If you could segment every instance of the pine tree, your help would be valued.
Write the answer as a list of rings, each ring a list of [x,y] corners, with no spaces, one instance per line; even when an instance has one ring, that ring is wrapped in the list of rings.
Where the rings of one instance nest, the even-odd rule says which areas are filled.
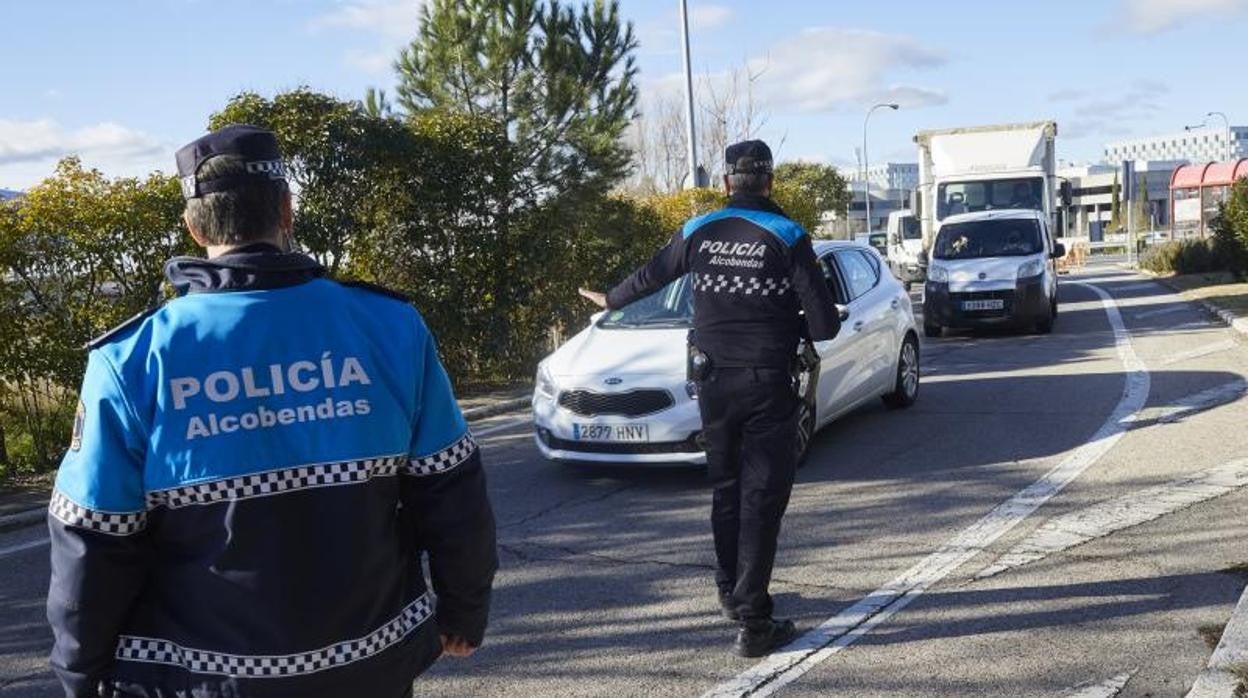
[[[631,23],[620,20],[618,1],[594,0],[575,9],[557,0],[431,0],[424,6],[417,38],[402,52],[397,62],[397,104],[410,113],[431,108],[465,112],[493,120],[516,146],[520,160],[514,178],[516,202],[537,202],[562,193],[603,193],[627,174],[631,154],[621,138],[635,114],[638,92],[634,56],[637,46]]]
[[[1122,227],[1121,204],[1121,187],[1117,172],[1115,176],[1111,189],[1111,218],[1109,226],[1109,230],[1113,232],[1119,231]]]

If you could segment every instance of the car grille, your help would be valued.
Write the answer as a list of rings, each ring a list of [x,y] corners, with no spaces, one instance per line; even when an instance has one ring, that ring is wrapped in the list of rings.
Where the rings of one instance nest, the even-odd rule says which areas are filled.
[[[665,390],[653,389],[641,389],[624,392],[612,393],[602,393],[585,390],[571,390],[562,392],[558,399],[559,406],[575,414],[588,417],[611,416],[638,417],[655,413],[671,407],[675,404],[671,393]]]
[[[998,317],[1009,315],[1012,311],[1012,307],[1014,303],[1015,293],[1014,289],[1003,289],[988,291],[951,293],[950,296],[954,309],[963,316],[971,318]],[[1003,308],[999,310],[962,310],[962,301],[974,301],[977,300],[1004,300]]]
[[[574,452],[600,454],[633,455],[651,455],[700,453],[705,449],[698,433],[683,441],[675,442],[641,443],[613,443],[573,441],[557,438],[545,430],[539,430],[538,434],[544,444],[551,449]]]

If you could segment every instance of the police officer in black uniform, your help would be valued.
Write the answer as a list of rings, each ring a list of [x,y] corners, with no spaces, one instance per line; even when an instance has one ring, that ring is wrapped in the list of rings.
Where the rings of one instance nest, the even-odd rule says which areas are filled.
[[[771,150],[764,142],[755,140],[735,144],[727,148],[725,184],[730,197],[726,208],[690,220],[649,263],[605,295],[582,290],[582,295],[601,306],[615,310],[655,292],[684,274],[690,274],[694,297],[694,328],[691,340],[700,354],[699,399],[710,474],[714,487],[712,522],[717,560],[716,580],[724,615],[742,624],[734,648],[743,657],[759,657],[794,638],[796,631],[792,621],[773,619],[773,601],[768,591],[781,521],[789,499],[797,465],[799,397],[792,377],[799,339],[830,340],[841,330],[839,314],[806,232],[772,201],[773,167]]]

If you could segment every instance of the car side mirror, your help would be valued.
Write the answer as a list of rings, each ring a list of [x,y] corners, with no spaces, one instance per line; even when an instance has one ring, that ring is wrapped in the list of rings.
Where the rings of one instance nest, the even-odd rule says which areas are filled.
[[[1061,258],[1065,256],[1067,251],[1063,243],[1055,243],[1052,254],[1052,258],[1056,259]]]
[[[847,321],[850,317],[850,311],[848,307],[844,305],[840,304],[835,304],[838,312],[839,318],[842,323]]]

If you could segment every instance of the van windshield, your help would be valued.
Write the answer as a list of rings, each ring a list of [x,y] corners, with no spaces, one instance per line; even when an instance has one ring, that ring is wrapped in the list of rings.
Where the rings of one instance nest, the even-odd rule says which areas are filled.
[[[1011,256],[1025,256],[1040,253],[1044,249],[1041,230],[1037,221],[1033,219],[995,219],[954,223],[943,225],[936,238],[933,253],[933,258],[948,260]]]
[[[607,311],[597,325],[601,328],[607,329],[664,328],[691,328],[693,316],[693,299],[688,274],[670,283],[659,291],[620,309]]]

